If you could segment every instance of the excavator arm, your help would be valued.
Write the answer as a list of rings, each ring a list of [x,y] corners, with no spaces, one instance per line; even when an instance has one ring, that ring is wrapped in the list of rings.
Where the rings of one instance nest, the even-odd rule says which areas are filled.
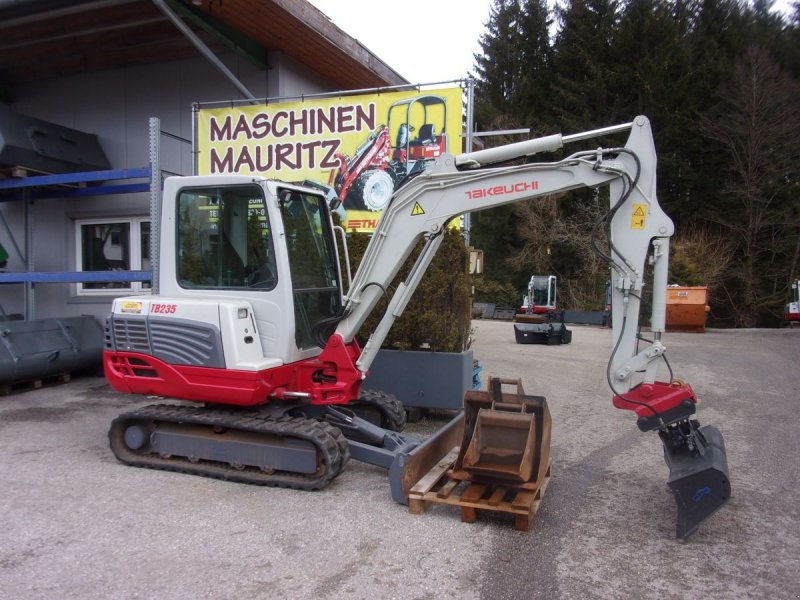
[[[439,247],[448,224],[459,215],[576,189],[611,185],[611,206],[604,223],[610,230],[612,256],[607,257],[611,265],[615,300],[614,329],[615,350],[612,370],[615,374],[615,391],[626,392],[633,386],[633,373],[645,367],[651,380],[655,375],[655,363],[663,352],[660,340],[654,345],[659,351],[636,352],[636,336],[646,258],[651,245],[654,249],[654,290],[660,290],[654,299],[652,325],[658,336],[663,332],[666,297],[668,241],[674,230],[673,223],[661,209],[656,198],[656,157],[649,121],[644,117],[638,117],[634,122],[570,136],[550,136],[488,150],[454,156],[445,154],[433,166],[397,192],[382,217],[366,251],[346,298],[345,313],[334,334],[335,344],[350,344],[367,317],[387,295],[388,287],[421,237],[426,243],[406,280],[400,284],[389,302],[384,316],[357,359],[356,365],[364,377],[393,323],[402,313]],[[555,163],[536,163],[499,167],[495,163],[522,158],[543,151],[554,151],[571,142],[598,137],[626,130],[631,131],[625,147],[578,152]]]
[[[690,386],[677,380],[658,381],[657,368],[666,362],[664,342],[669,242],[675,226],[659,205],[656,196],[656,154],[649,121],[641,115],[630,123],[568,136],[556,135],[457,156],[445,154],[431,167],[396,192],[378,224],[347,295],[344,315],[319,358],[324,362],[335,364],[339,373],[364,379],[393,322],[401,315],[439,247],[448,224],[459,215],[580,188],[610,186],[610,207],[595,225],[595,233],[608,235],[608,251],[595,246],[596,251],[607,260],[611,268],[613,337],[607,376],[615,407],[635,411],[641,431],[657,430],[663,443],[665,459],[670,469],[669,485],[678,503],[678,537],[686,538],[731,496],[723,438],[717,428],[701,427],[693,418],[697,398]],[[626,145],[577,152],[557,162],[496,166],[541,152],[554,151],[569,143],[604,136],[629,130]],[[640,351],[639,319],[648,255],[652,274],[652,291],[650,327],[653,339]],[[365,320],[384,298],[388,301],[384,316],[362,350],[356,345],[355,336]],[[389,286],[421,237],[425,244],[408,276],[389,299]],[[360,381],[352,381],[351,394],[360,387]]]

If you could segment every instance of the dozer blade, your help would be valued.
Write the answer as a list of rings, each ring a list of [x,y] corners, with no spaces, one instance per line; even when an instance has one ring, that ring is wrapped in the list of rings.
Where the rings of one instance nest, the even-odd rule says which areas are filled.
[[[662,435],[662,441],[664,445],[665,460],[670,470],[668,485],[674,495],[678,508],[676,534],[677,538],[685,540],[697,529],[700,524],[725,504],[730,497],[731,491],[724,440],[719,430],[711,426],[697,427],[695,422],[690,422],[691,431],[688,437],[690,444],[675,444],[673,438]]]
[[[392,497],[397,503],[408,504],[408,493],[414,485],[453,449],[458,447],[463,436],[464,418],[464,412],[459,412],[451,421],[429,438],[410,452],[404,452],[397,455],[389,468],[390,488]]]

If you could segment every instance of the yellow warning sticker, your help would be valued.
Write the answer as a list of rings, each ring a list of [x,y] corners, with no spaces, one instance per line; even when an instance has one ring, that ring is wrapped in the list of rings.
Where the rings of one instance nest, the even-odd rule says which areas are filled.
[[[143,305],[141,302],[131,301],[122,301],[120,309],[120,312],[124,313],[141,314]]]
[[[633,211],[631,219],[631,229],[645,229],[647,210],[647,204],[633,204]]]
[[[411,215],[414,216],[425,214],[425,212],[421,206],[418,202],[415,202],[415,204],[412,210]]]

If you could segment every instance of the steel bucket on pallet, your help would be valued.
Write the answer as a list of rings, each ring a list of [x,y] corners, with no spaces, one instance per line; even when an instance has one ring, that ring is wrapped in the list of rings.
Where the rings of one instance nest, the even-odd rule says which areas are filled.
[[[525,482],[530,480],[533,470],[536,434],[535,418],[532,414],[507,412],[501,410],[480,408],[478,412],[473,433],[462,462],[462,468],[469,473],[495,478],[507,478],[514,481]]]
[[[464,428],[462,442],[458,457],[453,468],[453,477],[457,479],[469,479],[474,481],[505,482],[534,489],[544,480],[549,464],[551,417],[544,397],[525,395],[521,381],[491,377],[486,391],[470,391],[466,393],[464,403]],[[502,384],[516,385],[516,393],[502,393]]]

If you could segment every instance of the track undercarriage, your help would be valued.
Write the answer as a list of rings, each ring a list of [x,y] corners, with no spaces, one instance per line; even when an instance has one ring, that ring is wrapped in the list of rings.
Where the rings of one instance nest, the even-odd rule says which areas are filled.
[[[280,406],[268,405],[262,410],[233,410],[228,407],[169,404],[155,404],[122,414],[112,422],[109,432],[110,447],[121,462],[134,466],[179,472],[250,484],[306,490],[322,489],[341,472],[350,457],[350,443],[341,429],[328,422],[331,418],[330,411],[324,407],[284,404]],[[382,427],[390,431],[402,429],[406,423],[403,405],[390,395],[372,390],[364,392],[350,407],[357,425],[348,429],[347,434],[363,441],[362,428]],[[359,415],[367,420],[363,424],[359,419]]]

